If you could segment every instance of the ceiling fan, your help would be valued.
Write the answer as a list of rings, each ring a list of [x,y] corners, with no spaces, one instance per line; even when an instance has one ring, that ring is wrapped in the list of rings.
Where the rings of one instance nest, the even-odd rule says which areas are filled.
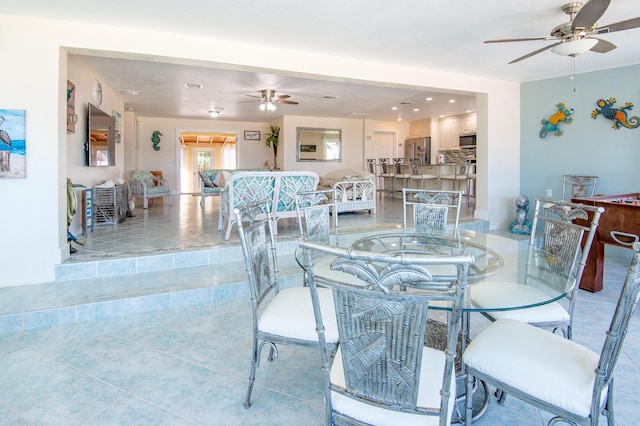
[[[534,51],[509,62],[509,64],[516,63],[523,60],[548,50],[560,55],[574,57],[589,50],[599,53],[606,53],[616,48],[615,44],[592,36],[596,35],[631,29],[640,27],[640,17],[630,19],[607,25],[599,26],[596,21],[602,17],[612,0],[589,0],[584,4],[580,2],[571,2],[562,6],[562,10],[570,16],[570,21],[557,26],[551,30],[550,36],[540,37],[487,40],[483,43],[495,43],[540,40],[552,40],[557,41],[545,47]]]
[[[252,95],[248,95],[246,96],[257,98],[260,103],[259,108],[263,111],[275,111],[276,107],[275,104],[285,104],[298,105],[298,102],[287,100],[291,95],[276,95],[275,90],[271,89],[263,89],[259,91],[260,96]],[[256,102],[254,101],[247,101],[250,102]]]

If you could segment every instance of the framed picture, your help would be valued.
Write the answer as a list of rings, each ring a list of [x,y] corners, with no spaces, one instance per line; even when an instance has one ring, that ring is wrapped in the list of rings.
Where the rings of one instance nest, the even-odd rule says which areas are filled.
[[[26,177],[26,110],[20,110],[0,109],[0,178],[5,179]]]
[[[316,145],[312,145],[305,144],[301,145],[300,146],[300,152],[316,152]]]
[[[67,80],[67,133],[75,133],[76,124],[78,120],[78,116],[75,112],[75,85],[71,82]]]
[[[260,131],[246,131],[245,129],[244,134],[244,140],[260,140]]]
[[[121,143],[121,115],[118,111],[112,110],[112,117],[114,118],[115,124],[115,142],[117,143]]]

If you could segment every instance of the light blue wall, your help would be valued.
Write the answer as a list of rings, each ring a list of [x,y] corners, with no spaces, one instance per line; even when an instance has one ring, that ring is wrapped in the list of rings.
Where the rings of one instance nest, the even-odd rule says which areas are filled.
[[[596,119],[591,118],[591,113],[596,107],[597,99],[617,98],[615,106],[622,107],[627,101],[635,105],[628,116],[640,116],[640,66],[633,66],[577,75],[575,81],[576,92],[572,91],[575,83],[566,77],[523,83],[521,89],[521,193],[530,198],[532,207],[535,196],[545,196],[547,187],[552,189],[554,198],[561,198],[562,174],[595,175],[599,177],[596,193],[607,194],[617,194],[640,191],[640,128],[612,130],[612,122],[599,115]],[[574,109],[573,123],[559,125],[565,131],[562,136],[549,135],[540,139],[541,119],[547,118],[557,110],[555,106],[559,101]],[[579,69],[580,56],[575,63]]]

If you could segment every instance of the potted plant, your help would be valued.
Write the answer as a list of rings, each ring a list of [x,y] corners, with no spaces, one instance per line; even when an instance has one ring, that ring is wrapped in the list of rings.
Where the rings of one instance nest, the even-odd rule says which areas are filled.
[[[270,130],[271,134],[266,138],[266,147],[273,147],[274,159],[274,169],[277,169],[277,149],[279,142],[279,137],[280,127],[276,126],[270,126]]]

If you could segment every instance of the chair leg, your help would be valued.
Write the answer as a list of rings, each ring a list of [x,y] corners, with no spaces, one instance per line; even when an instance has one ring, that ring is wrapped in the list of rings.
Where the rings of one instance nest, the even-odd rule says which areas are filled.
[[[465,426],[471,426],[473,419],[473,391],[474,377],[467,373],[466,378],[466,385],[465,408]]]
[[[257,369],[259,351],[258,353],[258,344],[257,337],[254,337],[252,355],[251,367],[248,386],[246,397],[243,407],[247,409],[251,406],[251,399],[253,387],[255,381],[256,367]]]

